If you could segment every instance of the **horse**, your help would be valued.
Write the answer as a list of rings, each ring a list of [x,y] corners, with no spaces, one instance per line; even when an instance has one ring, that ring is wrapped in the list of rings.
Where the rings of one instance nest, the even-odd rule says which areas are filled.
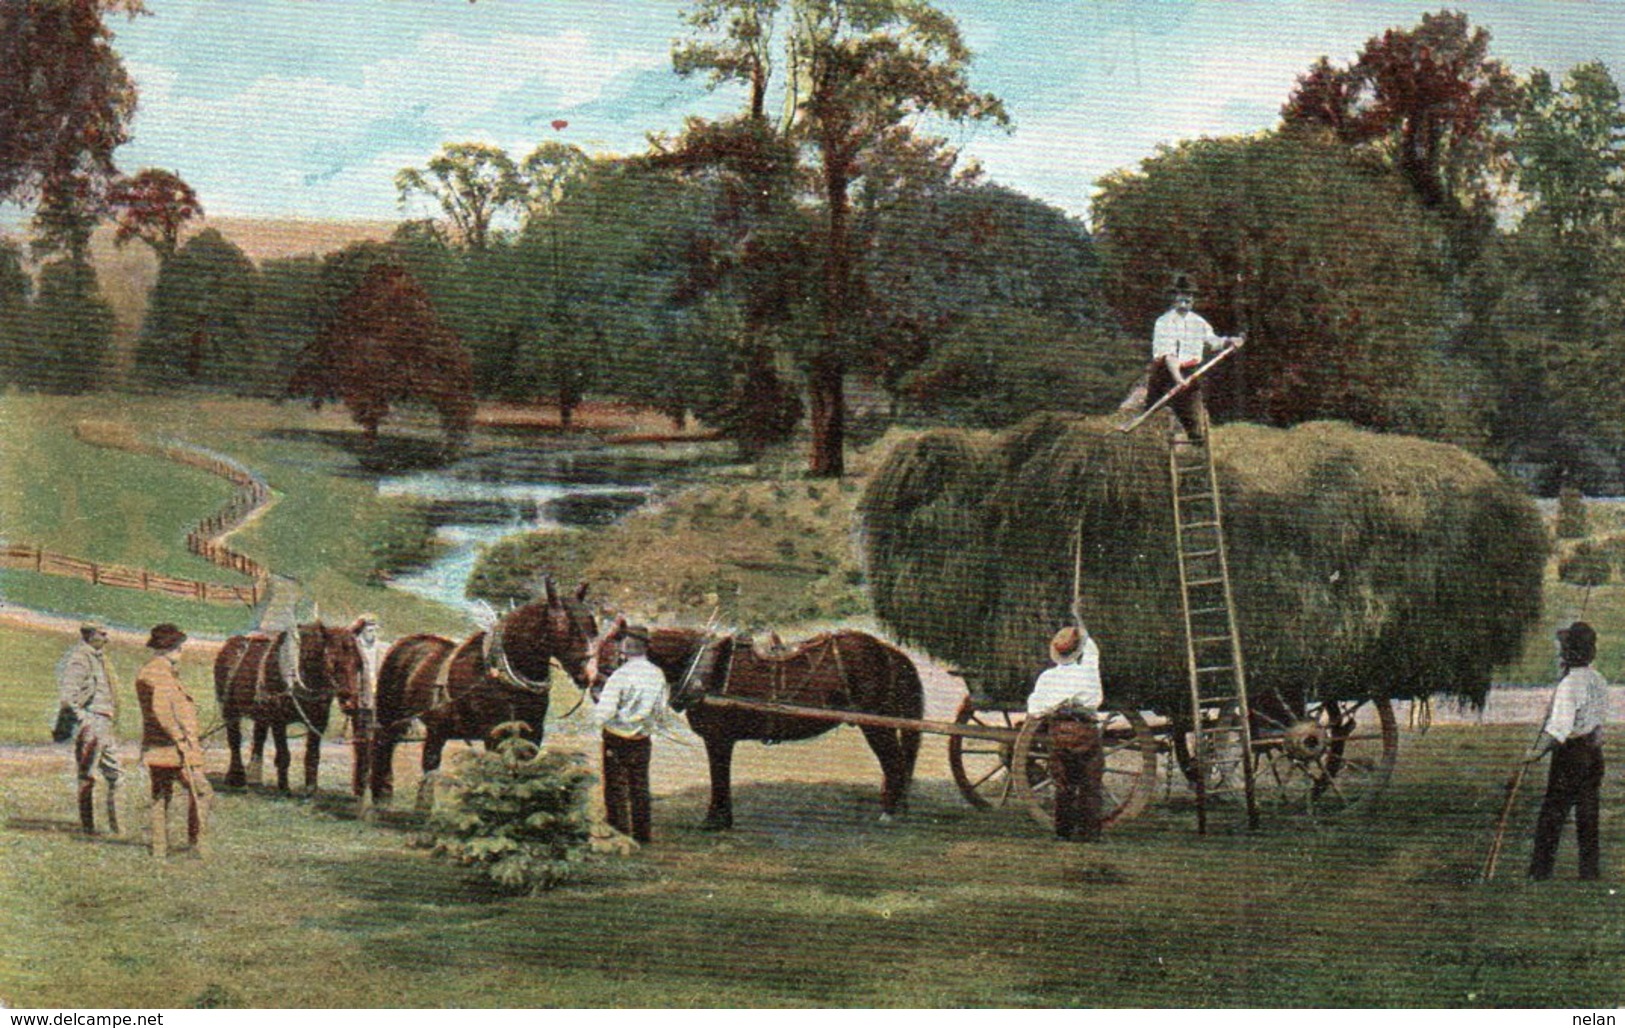
[[[274,739],[278,791],[289,792],[288,770],[292,760],[286,732],[290,723],[306,727],[305,792],[316,792],[321,739],[327,730],[333,700],[337,698],[345,714],[353,714],[359,695],[363,664],[357,636],[349,627],[327,627],[319,621],[278,633],[256,633],[231,637],[218,653],[214,667],[216,697],[232,754],[225,784],[236,788],[261,781],[264,746],[268,732]],[[242,738],[240,719],[247,717],[255,723],[250,762],[246,770],[241,756]],[[295,646],[299,657],[289,660]]]
[[[672,707],[686,714],[689,725],[705,744],[710,770],[711,794],[703,830],[732,829],[731,766],[734,744],[745,739],[771,743],[810,739],[829,731],[838,722],[778,713],[770,713],[704,703],[705,695],[761,700],[808,707],[845,710],[917,720],[923,716],[924,690],[916,667],[902,651],[866,633],[848,630],[827,633],[770,653],[760,653],[747,636],[716,636],[694,629],[667,628],[651,631],[649,659],[662,669],[673,688]],[[891,821],[902,805],[914,772],[920,741],[919,730],[860,726],[883,771],[881,821]],[[593,670],[594,691],[601,689],[609,671],[620,664],[618,641],[626,623],[619,618],[599,642]]]
[[[475,633],[460,644],[439,635],[421,634],[405,637],[389,649],[380,668],[376,699],[377,727],[369,759],[372,800],[386,805],[393,796],[393,753],[407,725],[415,718],[426,728],[421,761],[423,776],[418,795],[419,807],[427,801],[432,777],[439,770],[444,746],[449,740],[482,738],[490,746],[492,729],[507,722],[522,722],[526,740],[540,744],[550,699],[548,679],[552,660],[557,660],[581,689],[587,688],[586,668],[597,629],[596,618],[584,603],[587,586],[583,583],[573,596],[560,596],[550,577],[545,580],[545,596],[508,612],[492,629]]]

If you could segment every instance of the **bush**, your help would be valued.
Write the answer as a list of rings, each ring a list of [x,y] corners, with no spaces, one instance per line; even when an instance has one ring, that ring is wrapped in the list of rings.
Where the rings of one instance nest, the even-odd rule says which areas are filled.
[[[1587,513],[1584,498],[1578,489],[1571,487],[1565,487],[1559,491],[1556,524],[1556,534],[1559,539],[1578,539],[1588,536]]]
[[[551,889],[570,878],[588,852],[590,840],[589,788],[596,779],[584,770],[582,756],[547,752],[519,736],[520,726],[511,722],[494,730],[501,737],[494,750],[460,755],[450,779],[451,801],[437,808],[430,823],[436,853],[478,868],[492,881],[506,890],[534,893]]]
[[[1587,542],[1578,545],[1568,554],[1559,561],[1559,580],[1583,588],[1591,588],[1607,584],[1612,574],[1612,563],[1609,552],[1603,547]]]

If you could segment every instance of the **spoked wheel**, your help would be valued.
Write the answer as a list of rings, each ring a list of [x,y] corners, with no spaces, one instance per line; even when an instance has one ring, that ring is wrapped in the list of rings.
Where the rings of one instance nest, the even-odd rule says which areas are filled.
[[[1261,803],[1271,803],[1290,812],[1320,817],[1334,817],[1359,811],[1370,804],[1388,782],[1397,758],[1398,730],[1391,701],[1384,699],[1288,702],[1277,694],[1252,705],[1254,721],[1255,784]]]
[[[1101,827],[1106,828],[1138,816],[1154,795],[1159,745],[1142,715],[1135,711],[1115,711],[1102,713],[1101,740],[1105,760],[1102,778]],[[1036,822],[1053,830],[1055,817],[1055,792],[1047,727],[1048,717],[1023,720],[1011,756],[1011,767],[1024,769],[1024,773],[1011,775],[1015,795],[1023,802]]]
[[[999,741],[951,736],[947,742],[950,770],[961,793],[971,805],[984,809],[1005,805],[1012,796],[1013,783],[1009,775],[1017,728],[1026,715],[1020,712],[980,710],[968,695],[956,713],[955,723],[1008,729],[1011,741]]]

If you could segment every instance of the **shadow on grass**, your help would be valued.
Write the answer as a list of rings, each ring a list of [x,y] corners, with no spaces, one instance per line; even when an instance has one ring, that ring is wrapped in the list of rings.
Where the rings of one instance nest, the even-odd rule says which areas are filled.
[[[465,453],[437,438],[396,435],[385,433],[370,443],[362,432],[327,429],[278,429],[264,433],[265,438],[286,442],[315,443],[343,451],[356,460],[360,470],[339,469],[336,474],[370,478],[380,474],[394,474],[435,469],[447,465]]]
[[[78,823],[65,820],[34,818],[10,818],[4,823],[7,830],[52,835],[65,835],[75,837],[88,844],[147,848],[147,843],[135,834],[110,835],[104,832],[88,835],[84,833]]]

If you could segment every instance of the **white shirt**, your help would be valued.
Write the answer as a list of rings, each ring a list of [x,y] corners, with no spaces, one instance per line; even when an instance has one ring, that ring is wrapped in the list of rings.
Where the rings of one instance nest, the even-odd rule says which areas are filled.
[[[1100,676],[1100,653],[1092,636],[1086,636],[1078,662],[1057,665],[1043,672],[1038,678],[1027,702],[1027,712],[1031,717],[1045,714],[1064,706],[1071,706],[1088,710],[1096,710],[1104,702]]]
[[[375,637],[371,644],[358,635],[357,640],[363,662],[363,673],[361,687],[360,705],[362,709],[373,710],[376,706],[376,689],[384,648],[381,639]]]
[[[1202,316],[1193,312],[1182,313],[1175,309],[1170,309],[1158,318],[1154,326],[1152,349],[1153,358],[1159,360],[1173,354],[1182,367],[1200,363],[1206,349],[1222,349],[1223,341]]]
[[[1556,686],[1543,731],[1560,744],[1570,739],[1582,737],[1603,725],[1608,704],[1608,683],[1600,673],[1588,666],[1571,669]]]
[[[658,727],[667,704],[668,686],[663,672],[643,655],[630,658],[608,678],[594,708],[595,717],[604,730],[625,738],[646,738]]]

